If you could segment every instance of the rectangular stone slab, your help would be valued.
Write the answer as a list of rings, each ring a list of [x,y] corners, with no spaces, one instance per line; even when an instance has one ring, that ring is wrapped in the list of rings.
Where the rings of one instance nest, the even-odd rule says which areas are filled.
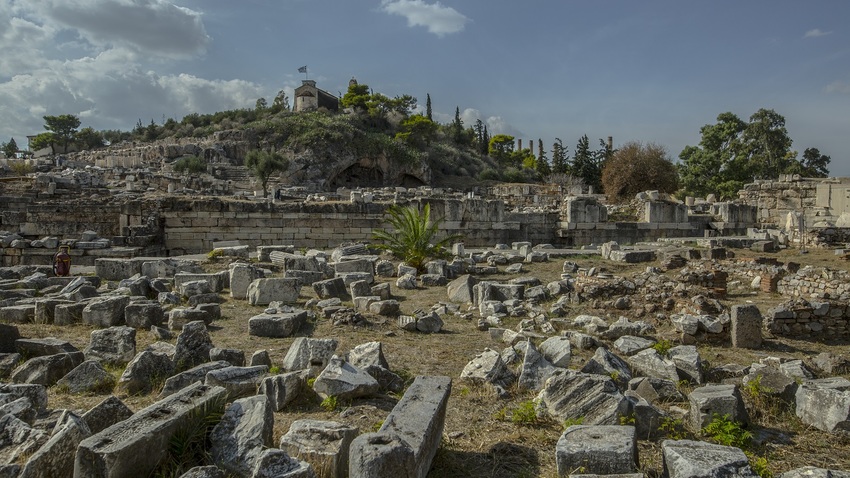
[[[207,406],[223,406],[227,391],[221,387],[212,387],[196,383],[136,413],[128,419],[111,426],[81,442],[77,450],[74,468],[74,477],[96,477],[111,478],[138,476],[148,476],[165,456],[169,440],[182,425],[192,418],[193,412]]]

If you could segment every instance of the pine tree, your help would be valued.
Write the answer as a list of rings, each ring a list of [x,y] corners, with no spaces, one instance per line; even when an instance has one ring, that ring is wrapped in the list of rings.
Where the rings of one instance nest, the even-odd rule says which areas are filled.
[[[538,157],[535,166],[538,173],[543,177],[549,176],[552,172],[547,158],[542,139],[538,139]]]
[[[426,93],[426,116],[429,121],[433,121],[432,114],[432,106],[431,101],[430,94]]]
[[[464,132],[463,123],[460,117],[459,107],[456,106],[456,110],[454,118],[450,128],[451,137],[456,144],[462,144],[464,141]]]
[[[568,174],[570,169],[567,156],[567,150],[563,145],[561,138],[557,138],[553,145],[552,160],[552,172],[556,174]]]
[[[18,147],[14,138],[11,138],[8,143],[3,143],[1,148],[7,158],[11,158],[14,157],[18,150]]]

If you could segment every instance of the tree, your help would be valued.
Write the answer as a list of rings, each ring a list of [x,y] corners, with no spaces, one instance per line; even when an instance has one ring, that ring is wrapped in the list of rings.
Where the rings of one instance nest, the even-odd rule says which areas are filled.
[[[700,129],[701,139],[699,147],[686,146],[679,155],[680,162],[679,169],[683,193],[687,195],[703,197],[710,193],[718,194],[723,198],[732,198],[747,180],[751,179],[747,158],[742,153],[742,134],[748,125],[732,112],[719,114],[715,125],[705,125]]]
[[[742,135],[744,154],[748,156],[748,163],[757,178],[774,179],[791,167],[796,160],[796,154],[791,149],[792,142],[785,127],[785,118],[771,109],[762,108],[752,115],[748,124]]]
[[[678,173],[665,148],[654,143],[629,142],[615,152],[606,162],[602,171],[601,180],[605,193],[610,201],[622,202],[633,198],[637,193],[649,190],[657,190],[664,193],[674,193],[678,188]]]
[[[538,139],[538,156],[535,169],[539,173],[542,178],[544,178],[550,175],[552,171],[544,148],[542,139]]]
[[[44,148],[50,147],[55,141],[55,134],[48,132],[44,132],[37,135],[29,141],[29,145],[32,151],[37,151]]]
[[[289,99],[284,90],[280,90],[275,97],[272,104],[272,112],[275,113],[282,111],[287,112],[291,110]]]
[[[263,190],[264,198],[268,197],[268,182],[273,174],[287,170],[290,162],[277,152],[269,152],[262,150],[251,150],[246,156],[245,161],[245,165],[260,182]]]
[[[80,125],[80,121],[78,117],[68,114],[56,116],[43,116],[45,123],[44,128],[48,131],[53,133],[54,137],[54,141],[59,143],[63,146],[63,151],[67,151],[68,146],[74,139],[77,129]]]
[[[488,148],[488,154],[501,163],[506,163],[514,151],[514,143],[515,139],[513,136],[502,134],[494,135],[489,141]]]
[[[578,141],[575,154],[571,168],[572,174],[581,179],[584,183],[597,189],[601,188],[601,156],[590,150],[588,135],[583,135]]]
[[[426,92],[426,117],[429,121],[433,121],[432,114],[432,108],[430,94]]]
[[[424,146],[430,144],[437,132],[438,126],[433,122],[424,116],[420,115],[413,115],[403,121],[400,126],[402,131],[396,134],[396,138],[408,143],[420,146]]]
[[[449,127],[450,136],[455,144],[468,144],[468,138],[466,134],[466,131],[463,126],[463,122],[460,116],[459,107],[456,106],[456,111],[452,122]]]
[[[367,103],[371,96],[369,87],[365,84],[351,83],[345,95],[341,98],[340,103],[344,108],[351,108],[357,110],[367,110]]]
[[[419,271],[424,271],[426,262],[432,258],[446,257],[446,245],[462,237],[458,235],[450,235],[435,241],[442,219],[431,221],[430,212],[430,204],[426,203],[421,214],[416,206],[404,207],[393,205],[387,211],[387,222],[394,228],[393,232],[382,229],[373,231],[373,238],[379,242],[376,247],[388,251]]]
[[[173,165],[172,167],[174,171],[180,173],[187,172],[190,174],[198,174],[206,171],[206,162],[201,158],[197,156],[191,156],[178,159]]]
[[[568,149],[564,147],[561,139],[556,137],[552,151],[552,172],[556,174],[565,174],[569,173],[570,169],[567,153]]]
[[[817,148],[808,148],[804,151],[802,160],[800,164],[801,168],[800,174],[805,177],[828,177],[829,173],[828,166],[831,160],[831,157],[827,155],[821,154]]]
[[[8,143],[2,143],[2,150],[6,158],[13,158],[18,151],[18,147],[16,141],[12,137]]]
[[[75,141],[81,149],[93,150],[104,146],[105,143],[103,135],[90,127],[83,128],[76,134]]]
[[[148,141],[153,141],[157,139],[158,133],[158,127],[152,118],[150,123],[144,130],[144,139]]]
[[[261,97],[256,100],[255,106],[255,110],[260,111],[264,110],[268,107],[267,102],[265,98]]]

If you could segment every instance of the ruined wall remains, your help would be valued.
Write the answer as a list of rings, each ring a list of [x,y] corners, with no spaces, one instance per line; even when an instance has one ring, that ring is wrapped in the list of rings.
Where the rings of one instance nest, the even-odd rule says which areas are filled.
[[[814,301],[810,302],[803,299],[794,299],[771,309],[764,315],[765,325],[773,334],[800,338],[845,337],[850,334],[850,308],[846,302],[840,301]]]

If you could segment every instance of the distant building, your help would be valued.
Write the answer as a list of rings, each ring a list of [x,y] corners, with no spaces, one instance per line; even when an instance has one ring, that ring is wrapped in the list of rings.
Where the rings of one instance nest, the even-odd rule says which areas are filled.
[[[339,98],[334,95],[316,87],[316,80],[302,80],[302,85],[295,90],[295,94],[294,111],[298,112],[316,110],[322,108],[332,111],[339,111]]]

